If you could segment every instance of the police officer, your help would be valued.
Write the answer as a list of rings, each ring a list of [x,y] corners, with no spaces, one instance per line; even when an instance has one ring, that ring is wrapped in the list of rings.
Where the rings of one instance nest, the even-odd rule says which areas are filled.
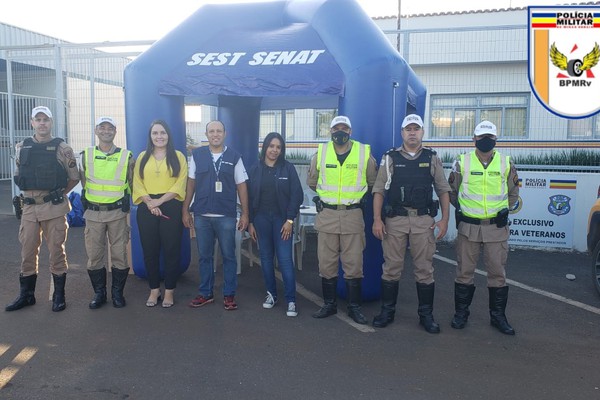
[[[14,180],[24,196],[23,212],[20,225],[19,238],[22,248],[21,255],[20,294],[12,303],[6,306],[6,311],[12,311],[35,304],[35,291],[38,269],[38,257],[42,235],[46,241],[49,252],[49,260],[54,286],[52,310],[56,312],[64,310],[66,306],[65,297],[66,272],[68,268],[64,244],[67,237],[67,224],[66,215],[70,210],[70,203],[65,195],[79,183],[79,174],[72,148],[59,138],[53,138],[52,133],[53,121],[51,111],[46,107],[40,106],[33,109],[31,115],[31,124],[35,132],[33,136],[16,145],[16,167]]]
[[[129,230],[128,219],[130,204],[130,186],[135,162],[130,151],[118,147],[113,143],[117,130],[115,121],[109,117],[101,117],[96,121],[95,132],[98,139],[98,145],[84,150],[81,155],[80,177],[84,189],[82,197],[85,209],[84,217],[86,221],[85,236],[85,244],[88,257],[87,269],[95,295],[89,305],[90,310],[99,308],[108,301],[106,288],[107,270],[103,262],[106,251],[107,234],[110,247],[112,279],[111,294],[113,306],[117,308],[125,307],[126,303],[123,293],[128,274],[127,245],[129,241]]]
[[[487,283],[489,295],[490,324],[506,335],[514,335],[515,331],[508,322],[505,313],[508,295],[505,270],[508,252],[508,214],[518,200],[519,187],[517,171],[510,158],[494,150],[497,136],[496,126],[488,121],[483,121],[475,127],[473,139],[476,149],[470,153],[461,155],[454,162],[449,178],[451,189],[450,200],[456,209],[458,232],[456,243],[457,261],[455,284],[455,314],[450,326],[456,329],[464,329],[470,314],[469,307],[472,301],[475,289],[473,278],[481,248],[483,248],[485,266],[487,270]]]
[[[447,231],[449,215],[449,197],[450,187],[447,182],[443,170],[442,162],[433,150],[422,147],[422,139],[424,134],[422,117],[411,113],[403,119],[401,132],[403,143],[400,148],[390,150],[383,156],[373,191],[373,208],[374,212],[373,235],[382,241],[384,260],[382,279],[382,301],[381,312],[373,319],[373,327],[385,327],[394,320],[400,278],[404,267],[404,262],[407,246],[410,240],[410,250],[413,262],[418,299],[418,313],[421,324],[428,333],[440,333],[440,328],[432,316],[435,286],[433,275],[434,270],[432,261],[436,248],[435,240],[443,237]],[[437,223],[434,219],[438,210],[441,203],[442,217]],[[433,200],[433,188],[439,199],[439,203]],[[387,206],[383,209],[384,197],[387,192]],[[435,228],[439,231],[434,238]]]
[[[350,119],[345,116],[337,116],[331,121],[330,129],[332,141],[320,144],[317,152],[312,158],[307,180],[307,185],[317,192],[320,198],[317,206],[319,211],[315,221],[315,228],[318,232],[318,249],[319,271],[322,281],[324,304],[312,317],[317,318],[324,318],[337,313],[337,294],[338,264],[341,259],[348,296],[348,315],[357,323],[366,325],[367,321],[361,311],[361,286],[363,275],[363,252],[366,242],[361,201],[374,182],[377,174],[375,159],[371,155],[370,146],[350,139],[352,132]]]

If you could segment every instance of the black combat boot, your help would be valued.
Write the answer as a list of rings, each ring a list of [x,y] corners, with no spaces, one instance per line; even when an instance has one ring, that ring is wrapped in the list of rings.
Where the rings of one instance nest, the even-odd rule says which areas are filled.
[[[112,280],[111,293],[113,305],[116,308],[121,308],[126,306],[126,301],[123,294],[125,284],[128,276],[129,268],[125,269],[118,269],[113,267],[111,270],[112,272]]]
[[[515,331],[508,322],[505,313],[509,288],[505,286],[503,287],[489,287],[489,300],[490,324],[504,334],[509,335],[515,335]]]
[[[66,307],[65,294],[66,272],[61,275],[52,274],[54,285],[54,292],[52,298],[52,311],[57,312],[63,311]]]
[[[455,281],[455,314],[451,323],[452,328],[459,329],[463,329],[467,322],[470,314],[469,307],[472,301],[475,289],[475,285],[468,285],[457,283]]]
[[[382,280],[381,289],[382,287],[382,302],[380,314],[374,317],[373,322],[373,327],[386,327],[390,323],[394,321],[399,285],[399,281],[392,281]]]
[[[337,282],[338,278],[336,277],[330,279],[322,278],[322,288],[324,301],[324,305],[316,312],[311,315],[315,318],[324,318],[328,317],[337,313]]]
[[[37,274],[27,276],[19,276],[20,286],[20,292],[18,297],[11,303],[5,307],[5,311],[13,311],[18,310],[26,306],[30,306],[35,304],[36,300],[34,295],[36,284]]]
[[[440,327],[434,320],[432,312],[433,310],[434,295],[435,289],[435,283],[427,284],[417,282],[416,285],[419,305],[418,306],[418,312],[420,323],[428,333],[433,333],[435,334],[440,333]]]
[[[90,278],[94,292],[94,296],[89,305],[89,309],[97,309],[106,303],[107,299],[106,280],[106,268],[102,267],[104,268],[92,270],[88,270],[88,274]]]
[[[368,321],[362,313],[361,311],[362,297],[362,293],[361,286],[362,278],[357,278],[353,279],[347,279],[345,280],[348,297],[348,316],[352,319],[357,323],[363,325],[368,323]]]

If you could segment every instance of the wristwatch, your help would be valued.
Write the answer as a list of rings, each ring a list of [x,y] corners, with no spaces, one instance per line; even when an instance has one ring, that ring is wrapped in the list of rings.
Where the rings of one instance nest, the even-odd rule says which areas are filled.
[[[287,219],[286,223],[287,222],[291,224],[292,224],[295,222],[291,219]]]

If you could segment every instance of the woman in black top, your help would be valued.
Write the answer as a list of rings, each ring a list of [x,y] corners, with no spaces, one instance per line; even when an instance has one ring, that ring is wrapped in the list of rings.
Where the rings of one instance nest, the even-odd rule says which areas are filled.
[[[297,315],[295,293],[295,273],[292,248],[293,244],[293,224],[303,200],[303,190],[295,168],[291,163],[285,160],[285,142],[282,136],[276,132],[271,132],[264,138],[260,156],[260,162],[249,171],[249,182],[250,222],[248,230],[253,240],[258,242],[261,264],[267,292],[263,307],[271,308],[277,303],[277,291],[274,270],[274,256],[277,256],[278,265],[283,279],[287,306],[286,314],[292,317]]]

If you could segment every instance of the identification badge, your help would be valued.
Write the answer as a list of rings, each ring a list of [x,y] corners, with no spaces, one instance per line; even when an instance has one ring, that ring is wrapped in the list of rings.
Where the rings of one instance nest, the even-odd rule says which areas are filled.
[[[218,181],[216,181],[215,184],[215,192],[220,193],[222,192],[222,182]]]

